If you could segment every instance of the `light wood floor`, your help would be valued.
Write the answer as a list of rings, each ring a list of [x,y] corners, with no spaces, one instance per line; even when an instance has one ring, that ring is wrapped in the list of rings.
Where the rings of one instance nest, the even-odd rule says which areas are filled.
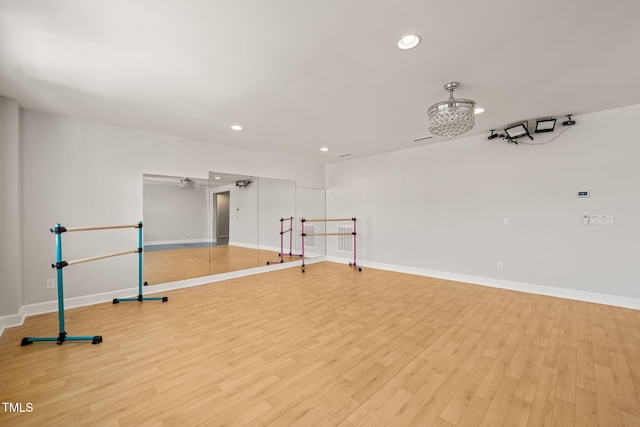
[[[278,252],[254,249],[230,245],[222,245],[202,248],[189,248],[144,252],[144,281],[151,285],[216,274],[253,268],[266,265],[267,261],[274,263],[280,263]],[[285,256],[284,262],[299,260],[302,258]]]
[[[164,293],[169,302],[108,303],[67,311],[67,332],[71,335],[103,335],[102,344],[79,343],[41,343],[20,347],[22,336],[57,336],[57,313],[30,317],[22,327],[7,329],[0,339],[0,399],[5,402],[32,402],[33,413],[0,413],[0,425],[220,426],[225,425],[454,426],[544,425],[585,426],[640,426],[640,311],[624,309],[369,269],[359,272],[337,263],[312,264],[304,274],[295,268]]]

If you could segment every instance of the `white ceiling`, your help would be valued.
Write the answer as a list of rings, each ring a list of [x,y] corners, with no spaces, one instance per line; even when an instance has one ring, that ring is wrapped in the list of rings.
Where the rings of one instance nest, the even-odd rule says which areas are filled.
[[[22,107],[246,149],[285,152],[324,162],[338,161],[337,154],[352,153],[351,158],[443,141],[442,137],[416,143],[412,139],[428,135],[427,107],[448,97],[443,85],[453,79],[462,83],[455,97],[473,99],[487,110],[476,118],[476,128],[466,135],[483,134],[519,120],[550,116],[579,115],[640,103],[640,0],[482,0],[435,1],[425,0],[0,0],[0,94],[18,100]],[[395,42],[406,33],[419,33],[424,41],[411,51],[399,51]],[[242,132],[230,130],[232,123],[245,126]],[[320,147],[327,146],[331,151],[321,154]]]

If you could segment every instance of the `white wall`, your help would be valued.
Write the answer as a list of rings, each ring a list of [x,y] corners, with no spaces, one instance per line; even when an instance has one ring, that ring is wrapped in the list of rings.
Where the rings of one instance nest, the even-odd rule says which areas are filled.
[[[171,185],[152,183],[144,183],[143,194],[144,240],[145,244],[163,243],[204,242],[209,241],[209,226],[208,187],[198,187],[187,189],[181,188],[177,185]]]
[[[296,211],[295,236],[301,236],[302,232],[302,224],[301,219],[320,219],[327,218],[326,213],[326,193],[324,189],[316,188],[299,188],[296,188]],[[317,257],[326,255],[326,240],[324,236],[316,236],[305,239],[305,257]],[[320,234],[326,232],[326,222],[306,223],[305,233],[311,234],[311,224],[314,228],[312,232]],[[302,250],[302,242],[298,239],[294,240],[295,253],[301,254]]]
[[[294,217],[295,221],[296,197],[296,191],[295,182],[287,180],[278,180],[266,178],[261,178],[258,180],[259,188],[259,201],[258,205],[259,213],[259,244],[261,249],[280,252],[281,246],[281,236],[280,234],[281,224],[284,230],[289,229],[290,221],[280,221],[280,219]],[[291,237],[289,233],[282,234],[282,245],[285,253],[293,252],[290,243]]]
[[[290,158],[283,154],[273,155],[229,148],[71,118],[22,109],[21,133],[22,167],[22,240],[25,256],[22,271],[22,305],[56,300],[56,291],[45,289],[45,280],[56,276],[50,265],[54,260],[54,237],[48,230],[57,223],[67,226],[109,225],[135,223],[142,219],[143,173],[179,176],[207,176],[210,170],[295,180],[302,185],[319,186],[324,182],[324,171],[321,165]],[[84,296],[137,286],[137,258],[133,255],[82,264],[64,269],[65,297]],[[134,229],[63,234],[63,256],[68,260],[137,248],[137,237]],[[7,228],[17,224],[5,224]]]
[[[22,195],[21,190],[21,155],[19,125],[20,119],[20,110],[17,102],[0,96],[0,222],[3,228],[0,235],[0,333],[2,329],[2,316],[18,314],[22,297],[22,244],[20,232],[22,223],[21,214]]]
[[[604,294],[640,299],[638,260],[640,252],[640,144],[637,137],[637,124],[640,120],[640,105],[622,109],[576,117],[577,124],[553,142],[541,146],[511,145],[499,140],[487,141],[486,135],[464,138],[376,156],[331,164],[326,167],[327,217],[358,217],[359,258],[367,262],[402,268],[465,275],[485,283],[503,281],[544,286],[573,291]],[[614,225],[582,225],[582,213],[614,215]],[[591,190],[591,197],[582,200],[576,197],[576,190]],[[329,244],[328,255],[339,256]],[[504,262],[504,270],[497,270],[497,261]],[[511,225],[503,226],[503,218],[509,218]]]
[[[254,248],[258,248],[258,186],[255,178],[252,183],[243,188],[233,186],[230,190],[230,196],[229,201],[230,205],[229,222],[229,244]]]

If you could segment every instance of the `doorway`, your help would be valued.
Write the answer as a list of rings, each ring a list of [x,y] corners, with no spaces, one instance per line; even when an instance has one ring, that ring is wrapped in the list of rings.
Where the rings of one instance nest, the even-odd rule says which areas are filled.
[[[225,191],[227,192],[216,193],[215,207],[214,211],[215,213],[214,224],[216,225],[215,230],[216,245],[228,244],[229,238],[230,205],[230,191]]]

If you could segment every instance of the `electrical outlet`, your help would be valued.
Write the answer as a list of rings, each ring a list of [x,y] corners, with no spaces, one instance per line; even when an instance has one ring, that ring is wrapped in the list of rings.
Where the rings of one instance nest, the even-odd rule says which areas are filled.
[[[55,287],[55,279],[47,279],[46,284],[46,289],[54,289]]]
[[[498,270],[502,270],[504,269],[504,265],[502,261],[498,261],[497,264],[497,268]]]

